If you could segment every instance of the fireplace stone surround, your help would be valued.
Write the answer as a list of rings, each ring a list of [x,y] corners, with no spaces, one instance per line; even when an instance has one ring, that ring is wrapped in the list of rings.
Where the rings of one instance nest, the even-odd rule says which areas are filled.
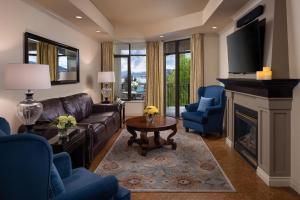
[[[293,88],[298,84],[299,80],[297,79],[282,79],[266,80],[244,79],[236,79],[231,78],[227,79],[217,79],[225,85],[227,99],[226,112],[226,131],[227,135],[226,142],[232,148],[235,141],[234,134],[234,106],[237,104],[257,112],[258,114],[257,120],[258,124],[257,138],[258,142],[257,151],[257,164],[256,173],[268,186],[290,186],[291,172],[291,111],[293,96]]]

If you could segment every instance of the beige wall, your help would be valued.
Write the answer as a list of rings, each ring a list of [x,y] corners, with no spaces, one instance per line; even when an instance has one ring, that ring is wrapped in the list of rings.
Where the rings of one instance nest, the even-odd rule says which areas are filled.
[[[288,26],[289,51],[290,73],[290,78],[300,78],[300,37],[299,39],[300,33],[300,23],[299,25],[300,13],[299,11],[300,7],[300,0],[287,0]],[[300,149],[300,125],[299,121],[300,107],[300,84],[294,90],[294,96],[292,112],[292,139],[291,137],[292,145],[292,185],[295,190],[300,194],[300,153],[299,155]]]
[[[36,91],[35,99],[40,100],[52,97],[56,97],[68,95],[80,92],[87,92],[93,97],[94,101],[99,101],[98,93],[99,89],[97,82],[97,73],[100,68],[100,44],[61,22],[53,17],[38,10],[24,2],[19,0],[0,0],[0,23],[1,27],[0,36],[0,115],[8,119],[13,127],[14,132],[20,123],[15,114],[16,110],[16,105],[20,100],[24,99],[24,91],[11,91],[3,89],[3,68],[6,63],[23,63],[23,36],[24,32],[30,32],[50,39],[59,42],[72,46],[80,50],[80,83],[58,86],[52,86],[51,90]]]
[[[204,35],[204,84],[207,85],[213,85],[218,84],[218,81],[215,79],[218,77],[219,73],[219,36],[216,34],[208,34]]]

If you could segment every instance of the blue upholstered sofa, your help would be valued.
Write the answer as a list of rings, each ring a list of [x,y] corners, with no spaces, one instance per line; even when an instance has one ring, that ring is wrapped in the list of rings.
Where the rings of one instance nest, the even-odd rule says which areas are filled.
[[[201,97],[206,97],[213,98],[213,105],[208,107],[204,112],[197,111],[198,106],[199,102],[191,104],[185,106],[187,111],[182,113],[183,125],[186,129],[187,133],[190,128],[203,134],[211,133],[209,134],[215,134],[217,133],[222,134],[223,130],[223,119],[226,102],[226,99],[224,87],[215,85],[217,86],[213,86],[201,87],[198,89],[198,93],[199,101]]]
[[[130,200],[130,192],[126,189],[119,186],[116,178],[112,176],[101,177],[83,168],[72,169],[70,157],[67,153],[63,153],[52,155],[52,148],[44,138],[32,134],[10,135],[10,129],[9,125],[5,119],[0,118],[0,200],[18,200],[22,199],[39,200],[44,200],[49,199],[49,193],[50,177],[53,176],[52,171],[53,163],[58,171],[58,176],[64,188],[64,192],[52,198],[56,200]]]

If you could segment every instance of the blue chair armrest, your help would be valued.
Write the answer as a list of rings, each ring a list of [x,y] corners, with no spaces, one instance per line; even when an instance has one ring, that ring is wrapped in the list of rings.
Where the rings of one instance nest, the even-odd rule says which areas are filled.
[[[57,169],[59,173],[61,178],[63,179],[69,177],[72,173],[72,164],[71,159],[68,153],[64,152],[56,154],[53,155],[53,162]]]
[[[211,106],[207,108],[206,109],[205,116],[207,116],[213,114],[221,113],[222,112],[222,108],[221,103],[220,105],[212,106]]]
[[[99,200],[101,199],[106,200],[113,199],[114,195],[117,194],[119,188],[117,179],[113,176],[109,175],[111,176],[99,177],[99,181],[91,183],[92,184],[87,184],[83,187],[77,190],[75,190],[71,192],[67,192],[60,195],[55,198],[54,200]]]
[[[185,107],[188,113],[189,112],[193,112],[197,111],[197,110],[199,103],[193,103],[191,104],[185,105]]]

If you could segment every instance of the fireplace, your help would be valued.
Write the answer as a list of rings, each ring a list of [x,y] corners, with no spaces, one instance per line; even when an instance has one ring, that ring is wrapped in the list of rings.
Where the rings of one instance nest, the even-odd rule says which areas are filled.
[[[258,138],[258,113],[255,111],[237,104],[234,104],[234,148],[253,166],[256,170],[257,166]]]

